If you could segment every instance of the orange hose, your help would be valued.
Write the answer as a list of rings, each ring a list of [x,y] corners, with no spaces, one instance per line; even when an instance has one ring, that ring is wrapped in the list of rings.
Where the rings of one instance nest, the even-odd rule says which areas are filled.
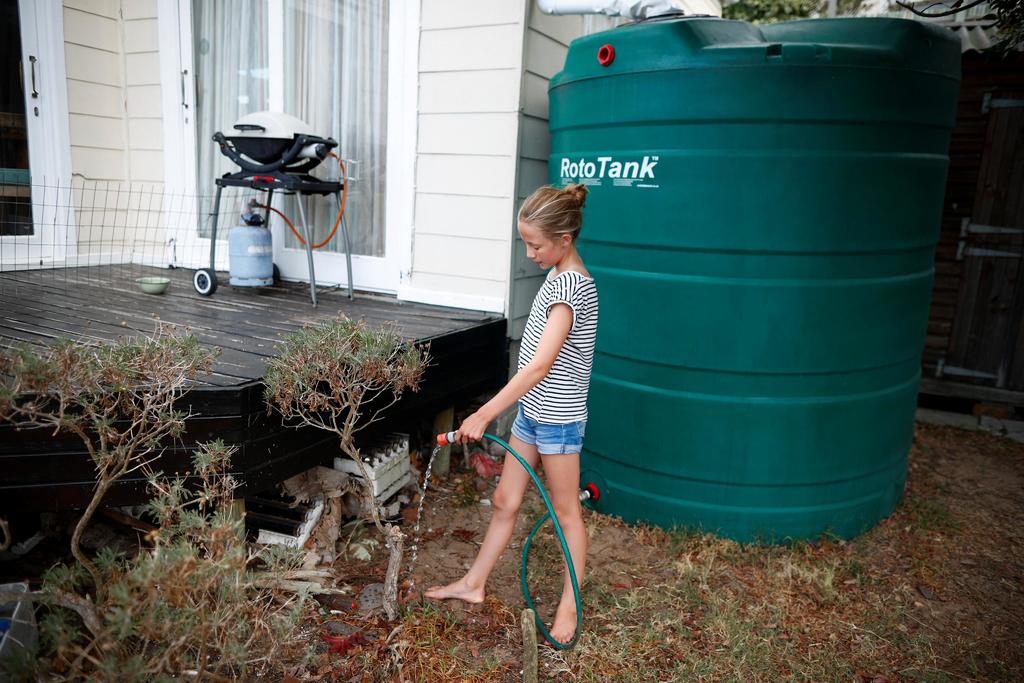
[[[326,245],[334,236],[340,224],[347,202],[347,192],[348,186],[346,169],[343,161],[341,157],[332,152],[328,152],[328,156],[332,156],[338,160],[339,167],[342,177],[343,186],[341,199],[338,212],[332,229],[326,238],[321,242],[312,246],[313,249],[318,249]],[[307,243],[284,213],[268,205],[257,204],[257,208],[268,209],[280,216],[285,223],[304,247]]]

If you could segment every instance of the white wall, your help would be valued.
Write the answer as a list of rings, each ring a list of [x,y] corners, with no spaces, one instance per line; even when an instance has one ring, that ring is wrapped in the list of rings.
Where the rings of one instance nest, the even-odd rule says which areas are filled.
[[[613,26],[618,20],[591,16],[548,17],[538,11],[533,0],[422,0],[419,63],[418,133],[412,268],[408,285],[398,292],[403,299],[501,312],[510,318],[510,335],[518,340],[542,273],[526,259],[515,229],[515,214],[521,199],[547,179],[547,82],[562,66],[569,42],[578,35]]]
[[[127,161],[126,123],[124,116],[124,79],[120,19],[120,0],[65,0],[63,15],[72,169],[74,174],[97,180],[125,180]]]
[[[64,36],[73,173],[92,180],[163,181],[159,68],[156,23],[156,0],[64,0]]]
[[[156,24],[156,0],[63,0],[63,16],[71,158],[79,263],[130,260],[136,256],[126,251],[128,244],[137,249],[148,249],[144,242],[162,243],[162,236],[154,233],[151,211],[163,180],[163,146],[160,80]]]
[[[122,0],[122,22],[125,68],[125,113],[127,121],[128,177],[131,181],[164,182],[162,115],[157,10],[157,0]]]
[[[510,227],[514,200],[525,0],[422,0],[419,69],[418,133],[412,267],[408,285],[399,292],[400,298],[505,313],[509,276]]]

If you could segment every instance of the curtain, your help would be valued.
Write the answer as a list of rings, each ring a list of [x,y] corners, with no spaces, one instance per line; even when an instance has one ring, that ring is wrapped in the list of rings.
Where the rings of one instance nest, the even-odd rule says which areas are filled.
[[[214,132],[233,133],[232,126],[238,118],[249,113],[269,109],[268,0],[193,0],[193,42],[196,95],[197,189],[202,201],[200,236],[210,237],[209,212],[215,190],[214,178],[239,169],[223,155],[211,138]],[[225,223],[222,215],[218,237],[225,238],[232,222]],[[237,214],[237,207],[222,207],[222,213]],[[225,199],[232,196],[225,191]]]
[[[354,253],[380,257],[384,255],[387,98],[388,1],[380,0],[284,0],[284,111],[306,121],[317,134],[333,137],[340,144],[335,153],[348,161],[349,183],[345,216]],[[333,198],[312,197],[306,200],[306,212],[315,244],[323,241],[333,225],[338,210]],[[329,157],[314,172],[321,177],[337,177],[337,162]],[[284,210],[297,225],[299,214],[293,197],[283,202]],[[323,249],[343,252],[344,242],[339,231]],[[286,244],[290,247],[300,246],[289,230]]]

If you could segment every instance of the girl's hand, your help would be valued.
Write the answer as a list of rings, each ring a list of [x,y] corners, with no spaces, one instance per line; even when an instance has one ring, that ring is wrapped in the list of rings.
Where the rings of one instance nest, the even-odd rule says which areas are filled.
[[[478,410],[467,418],[466,418],[457,431],[457,443],[461,444],[473,441],[477,442],[481,441],[488,425],[493,421],[486,416],[481,414],[482,411]]]

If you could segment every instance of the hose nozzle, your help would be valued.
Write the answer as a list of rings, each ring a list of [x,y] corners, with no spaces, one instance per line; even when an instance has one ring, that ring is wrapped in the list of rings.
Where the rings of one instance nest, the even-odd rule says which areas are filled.
[[[438,446],[445,446],[450,445],[456,443],[457,433],[458,432],[453,431],[446,433],[438,434],[436,440]]]

